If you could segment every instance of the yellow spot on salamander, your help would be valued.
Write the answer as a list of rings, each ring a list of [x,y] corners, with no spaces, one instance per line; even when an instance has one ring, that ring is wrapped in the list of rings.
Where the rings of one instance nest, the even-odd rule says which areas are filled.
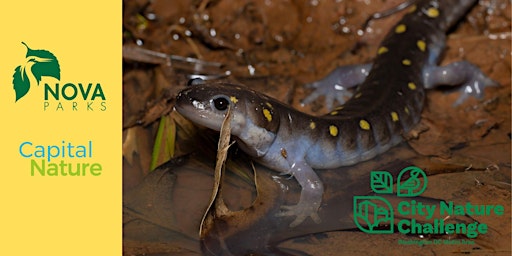
[[[408,107],[404,107],[404,109],[405,113],[409,115],[410,112],[409,111]]]
[[[406,66],[410,66],[411,64],[411,60],[407,59],[403,59],[405,60],[402,60],[402,64]]]
[[[432,7],[430,8],[426,11],[426,15],[430,17],[431,18],[435,18],[439,16],[439,10],[436,8]]]
[[[316,128],[316,123],[312,121],[312,123],[311,121],[309,125],[310,129],[312,129],[312,130]]]
[[[396,26],[395,31],[395,33],[399,34],[405,32],[407,28],[406,25],[402,24],[398,24],[400,25]]]
[[[264,108],[263,109],[263,114],[265,118],[266,118],[268,122],[271,122],[272,120],[272,115],[270,111],[268,109]]]
[[[265,104],[271,109],[273,109],[273,105],[272,107],[271,103],[267,102]]]
[[[379,56],[380,55],[384,53],[388,52],[389,49],[387,47],[383,46],[381,46],[378,50],[377,52]]]
[[[397,122],[399,119],[398,115],[397,113],[393,111],[393,112],[390,113],[391,117],[393,122]]]
[[[417,88],[415,84],[413,82],[409,82],[408,85],[409,89],[414,90]]]
[[[329,126],[329,131],[330,135],[335,137],[336,136],[338,135],[338,128],[336,126],[332,125]]]
[[[424,52],[426,49],[426,45],[425,41],[421,40],[418,40],[417,43],[417,47],[418,47],[420,51]]]
[[[363,119],[361,119],[359,123],[359,127],[360,125],[361,129],[366,130],[370,130],[370,124],[368,123],[369,122]]]
[[[338,113],[338,111],[333,111],[328,114],[332,115],[337,115]]]
[[[282,148],[281,149],[281,153],[282,157],[286,159],[287,157],[287,153],[286,149]]]
[[[362,93],[361,92],[357,93],[354,97],[355,99],[356,97],[356,99],[361,97],[362,95]]]
[[[336,110],[341,110],[345,107],[343,106],[339,106],[334,109]]]
[[[409,9],[408,12],[411,13],[416,11],[417,10],[417,6],[416,5],[412,5]]]
[[[238,100],[235,96],[231,96],[230,99],[232,103],[236,104],[238,101]]]

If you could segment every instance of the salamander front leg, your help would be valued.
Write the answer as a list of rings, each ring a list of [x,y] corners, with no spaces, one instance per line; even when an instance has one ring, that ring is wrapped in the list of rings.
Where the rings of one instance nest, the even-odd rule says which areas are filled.
[[[305,85],[306,88],[313,88],[315,89],[312,94],[305,98],[302,102],[303,105],[310,103],[320,96],[324,95],[327,109],[332,110],[334,100],[336,100],[341,104],[342,104],[353,95],[348,89],[356,86],[363,82],[371,69],[371,64],[362,64],[360,65],[356,65],[342,66],[337,68],[324,78],[321,80],[310,83]]]
[[[435,66],[424,69],[424,80],[425,88],[429,89],[440,85],[461,86],[462,95],[455,101],[454,106],[458,105],[465,101],[470,96],[472,96],[479,99],[483,97],[485,87],[494,86],[499,86],[499,84],[483,74],[479,68],[468,62],[464,61],[456,62],[441,67]]]
[[[290,173],[298,182],[302,188],[299,201],[297,205],[286,206],[282,206],[283,211],[277,215],[281,217],[292,216],[296,216],[296,218],[290,225],[290,227],[294,227],[300,225],[309,215],[315,223],[320,223],[321,221],[317,213],[321,203],[324,190],[322,182],[313,169],[304,161],[292,162]]]

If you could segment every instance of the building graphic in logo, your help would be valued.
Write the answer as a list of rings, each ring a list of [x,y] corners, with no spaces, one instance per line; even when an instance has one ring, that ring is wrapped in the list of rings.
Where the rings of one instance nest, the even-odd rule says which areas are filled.
[[[393,226],[393,209],[390,203],[385,199],[378,196],[355,196],[353,200],[354,204],[354,220],[358,228],[366,233],[379,234],[394,233]],[[379,227],[388,227],[384,228],[379,229]]]
[[[22,42],[22,44],[26,46],[27,50],[25,63],[16,67],[13,77],[13,87],[15,91],[16,102],[28,93],[31,87],[39,84],[43,76],[53,77],[60,81],[60,68],[59,63],[54,54],[46,50],[32,50],[26,43]]]

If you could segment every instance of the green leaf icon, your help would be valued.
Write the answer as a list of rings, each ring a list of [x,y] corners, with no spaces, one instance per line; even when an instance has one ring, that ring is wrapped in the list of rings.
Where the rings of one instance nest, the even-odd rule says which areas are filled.
[[[15,91],[17,101],[28,93],[31,85],[35,84],[39,85],[42,77],[45,76],[53,77],[60,80],[60,66],[58,61],[54,54],[46,50],[33,50],[26,44],[23,41],[22,44],[26,46],[27,50],[25,63],[15,68],[15,71],[13,75],[13,87]]]
[[[371,182],[370,183],[371,188],[375,193],[384,194],[389,194],[393,193],[393,179],[392,175],[388,172],[384,171],[372,171],[370,175]]]
[[[13,85],[16,95],[16,101],[17,101],[27,93],[30,87],[30,83],[26,74],[26,73],[23,72],[24,77],[22,77],[22,70],[21,66],[17,66],[19,67],[16,67],[15,72],[13,76]]]

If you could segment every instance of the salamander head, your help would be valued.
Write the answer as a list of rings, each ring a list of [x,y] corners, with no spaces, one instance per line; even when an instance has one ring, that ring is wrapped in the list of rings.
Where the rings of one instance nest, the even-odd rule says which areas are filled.
[[[241,144],[243,150],[252,155],[260,156],[264,154],[275,138],[275,134],[279,126],[279,122],[272,104],[273,100],[266,96],[240,86],[228,84],[200,84],[192,85],[179,93],[175,107],[178,112],[188,119],[197,124],[219,131],[229,107],[231,107],[232,114],[231,129],[232,135],[236,136]]]

